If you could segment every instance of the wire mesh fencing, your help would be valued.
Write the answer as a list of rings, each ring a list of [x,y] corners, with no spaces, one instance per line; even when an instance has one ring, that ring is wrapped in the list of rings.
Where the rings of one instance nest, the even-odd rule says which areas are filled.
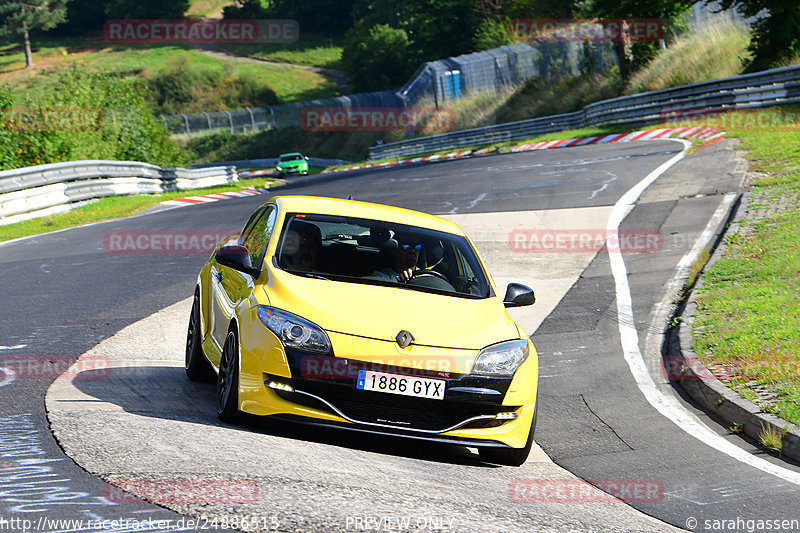
[[[194,134],[213,131],[226,131],[232,134],[252,131],[291,127],[302,127],[304,110],[312,108],[318,111],[373,109],[407,109],[432,102],[435,107],[460,99],[467,95],[478,93],[496,94],[514,89],[531,78],[555,79],[566,76],[605,71],[618,63],[613,42],[522,42],[493,49],[425,63],[417,70],[412,79],[399,89],[261,107],[164,116],[159,117],[172,134]]]

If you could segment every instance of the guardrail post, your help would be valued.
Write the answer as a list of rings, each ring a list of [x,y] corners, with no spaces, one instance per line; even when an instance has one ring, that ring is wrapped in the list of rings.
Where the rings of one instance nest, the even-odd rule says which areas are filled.
[[[213,128],[212,127],[210,116],[207,112],[202,112],[202,114],[204,114],[206,116],[208,124],[208,129],[210,132]]]

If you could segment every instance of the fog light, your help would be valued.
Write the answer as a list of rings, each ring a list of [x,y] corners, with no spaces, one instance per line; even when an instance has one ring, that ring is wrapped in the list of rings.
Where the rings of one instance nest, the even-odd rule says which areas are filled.
[[[288,392],[293,392],[293,388],[290,385],[272,381],[268,384],[268,387],[273,389],[280,390]]]
[[[504,413],[499,413],[496,415],[496,419],[501,420],[513,420],[518,418],[519,417],[519,413],[515,412],[502,412]]]

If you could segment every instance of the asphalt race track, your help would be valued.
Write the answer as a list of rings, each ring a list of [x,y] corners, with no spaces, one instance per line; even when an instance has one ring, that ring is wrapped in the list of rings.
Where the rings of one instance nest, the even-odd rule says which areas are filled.
[[[345,197],[396,205],[452,217],[473,237],[499,285],[518,279],[537,290],[537,305],[515,317],[532,335],[540,357],[540,416],[535,439],[553,463],[537,449],[520,469],[482,464],[473,450],[254,421],[243,427],[218,424],[213,411],[213,387],[188,383],[181,367],[188,297],[207,253],[119,253],[109,248],[109,232],[196,231],[216,233],[238,230],[265,195],[166,211],[0,244],[3,317],[0,332],[0,520],[26,519],[43,531],[162,531],[166,521],[200,517],[202,526],[243,525],[234,518],[248,518],[245,529],[376,531],[404,529],[471,531],[673,531],[675,526],[696,531],[747,531],[751,520],[800,520],[800,467],[765,455],[693,407],[653,371],[657,390],[687,414],[755,460],[745,463],[720,450],[714,439],[692,436],[655,406],[631,364],[620,332],[634,325],[643,357],[652,357],[651,342],[666,325],[652,322],[675,268],[718,210],[740,190],[742,179],[726,141],[693,153],[664,172],[632,206],[616,205],[627,191],[685,149],[681,143],[668,140],[601,145],[493,156],[299,180],[279,193]],[[615,254],[573,250],[545,254],[530,248],[531,236],[544,231],[600,231],[621,211],[623,234],[659,236],[654,248],[622,250],[626,275],[614,277]],[[184,501],[160,502],[171,509],[123,498],[98,476],[113,483],[238,483],[257,496],[243,502],[222,501],[210,506]],[[606,487],[609,481],[651,489],[642,497],[623,496],[631,505],[609,500],[532,502],[520,487],[576,484],[571,474]],[[54,377],[88,351],[113,362],[112,373],[61,378],[50,389]],[[117,520],[104,529],[55,523],[58,519]],[[621,281],[630,294],[633,321],[620,311]],[[172,531],[198,529],[186,523]]]

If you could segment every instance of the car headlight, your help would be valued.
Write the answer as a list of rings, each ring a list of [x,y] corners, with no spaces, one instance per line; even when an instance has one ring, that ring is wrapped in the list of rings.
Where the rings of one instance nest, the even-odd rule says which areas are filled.
[[[476,358],[472,369],[472,373],[477,374],[485,374],[497,376],[512,376],[517,369],[527,358],[529,354],[529,344],[527,340],[513,340],[499,343],[483,348]]]
[[[308,352],[330,354],[332,350],[330,341],[326,333],[317,325],[303,318],[288,312],[270,306],[258,305],[258,316],[264,325],[279,337],[285,346]]]

